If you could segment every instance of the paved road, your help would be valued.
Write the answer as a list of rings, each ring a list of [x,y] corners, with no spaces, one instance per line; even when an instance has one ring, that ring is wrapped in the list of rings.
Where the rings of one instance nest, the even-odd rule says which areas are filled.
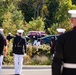
[[[20,75],[52,75],[51,72],[51,67],[49,66],[25,66],[24,68],[23,66],[22,74]],[[13,75],[14,73],[14,67],[3,66],[2,73],[1,75]]]

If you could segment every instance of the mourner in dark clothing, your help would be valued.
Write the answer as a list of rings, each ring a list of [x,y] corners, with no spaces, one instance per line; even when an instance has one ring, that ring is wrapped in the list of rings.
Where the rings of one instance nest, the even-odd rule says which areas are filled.
[[[76,10],[70,10],[67,12],[71,14],[71,18],[72,28],[73,26],[72,30],[69,31],[59,36],[57,42],[55,55],[53,59],[52,68],[52,75],[76,75]]]
[[[23,31],[24,30],[18,30],[17,33],[18,31],[18,35],[14,38],[13,45],[13,49],[14,57],[15,71],[15,75],[20,75],[22,70],[23,59],[24,53],[26,56],[26,39],[22,37]]]

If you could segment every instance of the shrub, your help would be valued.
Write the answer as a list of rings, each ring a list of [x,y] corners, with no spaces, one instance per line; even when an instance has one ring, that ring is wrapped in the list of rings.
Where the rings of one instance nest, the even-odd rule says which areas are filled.
[[[32,54],[32,46],[30,45],[28,45],[27,50],[27,56],[28,54],[31,58]]]
[[[45,56],[41,56],[35,55],[30,61],[32,62],[28,64],[33,65],[50,65],[51,63],[49,59],[47,59],[49,58]]]
[[[24,65],[28,64],[31,59],[29,55],[25,55],[27,56],[24,56],[23,63]]]
[[[3,62],[4,65],[9,65],[14,64],[13,59],[14,61],[13,57],[8,55],[9,56],[4,57]]]
[[[51,63],[50,50],[50,46],[43,44],[45,45],[42,45],[38,47],[39,46],[34,46],[28,45],[27,50],[27,54],[24,58],[23,63],[25,65],[50,65]],[[3,63],[3,64],[10,65],[14,64],[14,57],[12,55],[12,50],[9,50],[8,55],[4,58]]]

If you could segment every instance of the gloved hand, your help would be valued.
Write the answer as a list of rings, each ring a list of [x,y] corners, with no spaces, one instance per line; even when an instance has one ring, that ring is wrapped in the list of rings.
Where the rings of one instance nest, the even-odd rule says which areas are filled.
[[[26,56],[26,53],[24,53],[24,56]]]

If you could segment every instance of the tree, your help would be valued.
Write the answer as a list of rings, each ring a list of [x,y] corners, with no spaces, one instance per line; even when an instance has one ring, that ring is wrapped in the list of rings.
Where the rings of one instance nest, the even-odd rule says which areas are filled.
[[[29,31],[44,31],[44,22],[43,18],[39,17],[35,20],[36,19],[31,19],[33,20],[28,22],[30,23],[26,23],[26,29],[27,33]]]
[[[21,0],[19,4],[20,11],[21,9],[24,16],[24,19],[28,22],[32,20],[32,18],[34,15],[33,0]]]
[[[7,6],[5,0],[0,0],[0,27],[2,27],[3,17],[3,16],[6,12],[7,10]]]
[[[19,7],[22,11],[24,15],[26,21],[28,22],[32,20],[32,18],[36,19],[38,16],[43,17],[47,14],[47,6],[45,4],[45,0],[21,0],[21,3],[20,1]]]
[[[53,24],[50,28],[48,28],[49,33],[52,34],[51,32],[53,32],[53,34],[56,34],[56,28],[65,28],[67,31],[70,30],[71,26],[69,19],[69,17],[68,10],[72,9],[76,9],[76,6],[74,4],[73,6],[71,0],[61,0],[58,2],[60,2],[59,6],[60,4],[60,7],[55,16],[57,20],[57,22]],[[56,25],[56,26],[55,27],[55,25]],[[54,33],[54,31],[55,31],[55,32]]]
[[[46,18],[46,22],[45,20],[47,27],[50,27],[52,24],[57,22],[56,14],[59,9],[59,0],[49,0],[47,6],[49,13],[48,17],[47,15]]]
[[[9,0],[6,1],[7,5],[7,10],[5,14],[3,15],[3,19],[2,26],[4,29],[6,35],[9,31],[10,32],[14,34],[16,34],[17,29],[25,29],[24,20],[24,18],[21,11],[17,8],[19,7],[15,7],[18,6],[15,4],[18,4],[19,1],[18,0],[16,1],[18,3],[13,2],[15,1],[7,1]]]

